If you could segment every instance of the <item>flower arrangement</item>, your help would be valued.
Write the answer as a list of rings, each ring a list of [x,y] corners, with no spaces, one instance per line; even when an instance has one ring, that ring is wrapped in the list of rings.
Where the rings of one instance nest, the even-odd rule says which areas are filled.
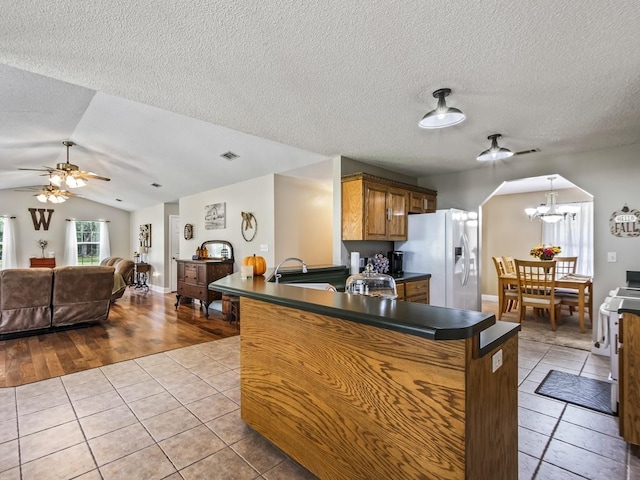
[[[45,254],[44,251],[47,245],[48,245],[48,241],[43,239],[36,240],[39,245],[41,249],[42,253],[42,258],[45,258]]]
[[[557,246],[553,246],[547,245],[548,246],[539,245],[530,250],[530,255],[542,260],[551,260],[557,254],[561,253],[561,247]]]
[[[373,268],[376,273],[387,273],[389,269],[389,260],[381,253],[377,253],[372,259]]]

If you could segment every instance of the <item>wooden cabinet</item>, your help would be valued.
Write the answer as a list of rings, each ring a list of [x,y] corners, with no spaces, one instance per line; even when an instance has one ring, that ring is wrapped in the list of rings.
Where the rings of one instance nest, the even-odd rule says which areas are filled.
[[[175,307],[178,308],[181,297],[185,297],[200,300],[201,309],[204,305],[205,317],[208,318],[208,306],[214,300],[221,298],[221,293],[209,290],[208,285],[212,282],[233,273],[233,260],[177,260],[177,290]]]
[[[428,211],[435,211],[435,204],[436,192],[429,190],[362,173],[342,177],[342,240],[368,240],[403,241],[407,239],[407,214],[412,213],[424,213]]]
[[[635,445],[640,445],[640,417],[636,414],[640,408],[640,316],[625,312],[620,318],[618,339],[621,344],[619,348],[619,418],[620,434],[626,441]]]
[[[55,258],[37,258],[33,257],[31,258],[30,259],[30,268],[53,268],[57,265],[56,264]]]
[[[415,214],[435,212],[436,208],[436,195],[432,194],[414,191],[410,191],[409,204],[409,213],[417,213]]]
[[[428,304],[430,300],[429,295],[429,278],[416,280],[402,281],[396,281],[397,299],[400,300]]]

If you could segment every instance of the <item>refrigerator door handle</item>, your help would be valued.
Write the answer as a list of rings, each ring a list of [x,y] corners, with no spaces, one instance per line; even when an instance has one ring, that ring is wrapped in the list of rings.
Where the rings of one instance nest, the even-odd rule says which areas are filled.
[[[470,252],[468,238],[465,231],[462,235],[463,258],[463,262],[464,274],[461,284],[465,287],[467,285],[470,273],[469,271],[470,267]]]

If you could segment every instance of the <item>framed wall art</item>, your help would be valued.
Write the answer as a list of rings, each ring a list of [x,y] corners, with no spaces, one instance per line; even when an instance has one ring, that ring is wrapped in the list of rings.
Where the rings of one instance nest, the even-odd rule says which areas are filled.
[[[140,225],[139,230],[139,243],[141,247],[151,247],[151,224],[143,224],[145,225]]]
[[[218,229],[222,229],[226,228],[226,203],[217,203],[205,206],[205,230]]]

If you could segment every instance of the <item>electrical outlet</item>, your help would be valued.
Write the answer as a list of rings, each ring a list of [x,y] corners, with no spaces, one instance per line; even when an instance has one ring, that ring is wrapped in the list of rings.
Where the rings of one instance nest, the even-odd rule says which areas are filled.
[[[503,362],[503,354],[502,349],[499,349],[492,357],[492,372],[495,372],[502,366]]]
[[[269,251],[269,247],[268,244],[261,244],[260,247],[260,251],[263,252],[267,252]]]
[[[615,252],[608,252],[607,255],[607,261],[610,263],[616,263],[617,261],[617,253]]]

